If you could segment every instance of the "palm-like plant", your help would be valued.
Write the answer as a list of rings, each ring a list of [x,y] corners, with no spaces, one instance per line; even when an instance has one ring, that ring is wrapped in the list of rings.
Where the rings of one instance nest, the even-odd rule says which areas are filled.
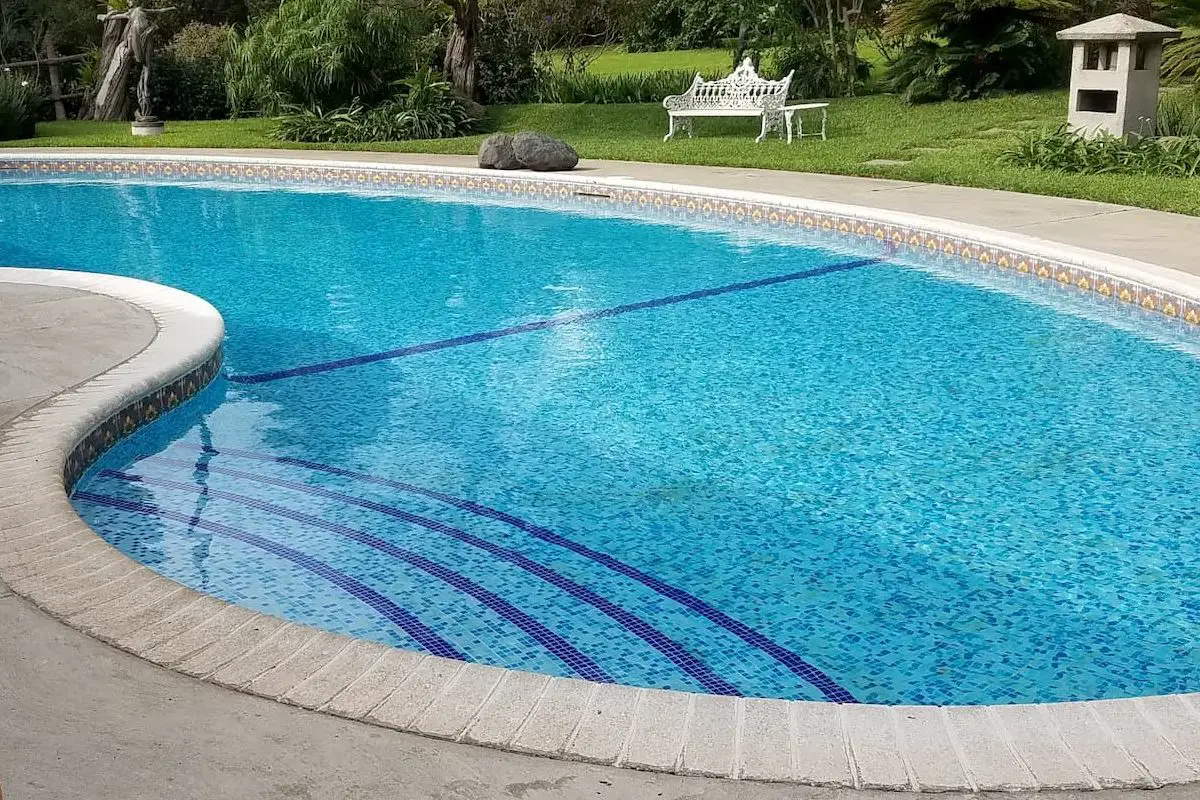
[[[1190,35],[1182,39],[1168,44],[1164,52],[1162,67],[1164,77],[1168,82],[1192,84],[1200,87],[1200,36]],[[1160,9],[1161,15],[1167,22],[1186,28],[1195,29],[1200,26],[1200,0],[1170,0],[1170,2],[1163,2]]]
[[[911,102],[941,99],[970,99],[1003,89],[1029,89],[1051,84],[1059,77],[1065,62],[1062,51],[1053,40],[1051,30],[1071,17],[1076,8],[1070,0],[898,0],[890,9],[885,30],[889,35],[914,42],[891,68],[891,84]]]
[[[1015,21],[1048,24],[1062,22],[1075,12],[1076,6],[1068,0],[899,0],[892,5],[885,26],[886,33],[896,37],[941,37],[949,41],[970,39],[979,42],[990,33]]]

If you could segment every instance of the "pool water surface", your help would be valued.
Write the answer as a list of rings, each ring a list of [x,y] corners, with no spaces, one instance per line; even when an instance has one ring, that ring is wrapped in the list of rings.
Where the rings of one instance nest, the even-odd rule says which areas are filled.
[[[941,275],[899,255],[859,252],[797,234],[791,240],[533,208],[402,196],[165,185],[0,181],[0,264],[104,271],[166,283],[210,300],[227,321],[225,374],[189,404],[117,445],[74,488],[76,509],[111,544],[170,578],[230,601],[325,629],[464,660],[600,681],[719,694],[898,704],[976,704],[1110,698],[1200,690],[1200,597],[1194,589],[1200,539],[1200,363],[1180,334]]]

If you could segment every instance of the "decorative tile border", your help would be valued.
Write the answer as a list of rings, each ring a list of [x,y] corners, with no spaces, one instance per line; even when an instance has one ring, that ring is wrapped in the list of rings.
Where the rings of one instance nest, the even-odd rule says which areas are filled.
[[[220,369],[222,325],[212,306],[184,293],[131,279],[40,270],[0,270],[0,280],[65,285],[110,294],[150,310],[160,333],[142,353],[0,428],[0,580],[64,622],[155,663],[231,688],[324,712],[429,736],[554,757],[690,775],[913,791],[1145,788],[1200,780],[1200,696],[1184,695],[1075,703],[974,707],[894,707],[710,696],[592,683],[453,661],[324,632],[243,609],[170,581],[107,545],[76,515],[65,490],[101,450],[196,391]],[[21,158],[0,159],[0,172],[103,179],[242,180],[340,186],[388,185],[493,195],[633,211],[819,231],[835,240],[841,236],[927,259],[930,266],[960,265],[1012,276],[1048,291],[1078,293],[1187,326],[1196,325],[1200,281],[1171,270],[982,229],[887,212],[751,194],[559,177],[494,176],[476,171],[208,158]]]
[[[69,494],[78,480],[96,460],[119,441],[181,405],[207,386],[219,374],[223,359],[223,350],[219,347],[207,360],[187,373],[154,390],[149,394],[134,400],[110,416],[84,437],[67,457],[63,470],[64,489]]]

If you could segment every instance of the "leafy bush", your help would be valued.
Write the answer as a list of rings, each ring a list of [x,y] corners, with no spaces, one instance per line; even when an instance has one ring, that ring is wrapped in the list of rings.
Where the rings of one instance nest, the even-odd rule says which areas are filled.
[[[536,57],[538,46],[537,35],[515,1],[507,3],[491,3],[483,8],[483,24],[477,56],[478,81],[484,102],[501,104],[527,102],[534,97],[542,73]]]
[[[325,111],[318,107],[310,108],[291,107],[277,122],[270,135],[278,140],[337,144],[447,138],[468,132],[475,120],[467,103],[452,91],[451,87],[430,70],[424,69],[411,79],[399,82],[398,86],[406,89],[405,93],[370,109],[356,99],[348,106]]]
[[[394,82],[410,75],[416,62],[418,33],[416,12],[372,0],[287,0],[271,13],[253,22],[244,34],[234,40],[227,76],[230,102],[235,112],[257,109],[271,114],[285,107],[322,108],[349,107],[355,100],[370,105],[385,100]]]
[[[1070,14],[1074,7],[1063,0],[897,0],[890,13],[887,29],[888,34],[913,40],[889,68],[889,89],[901,93],[905,103],[974,99],[1004,90],[1032,90],[1062,83],[1068,61],[1065,49],[1055,41],[1052,30],[1057,21]]]
[[[545,73],[538,87],[537,102],[570,104],[579,103],[604,104],[661,102],[665,96],[684,93],[691,84],[695,74],[684,70],[665,70],[652,72],[599,75],[577,70],[556,70]]]
[[[789,95],[794,98],[829,98],[849,93],[839,80],[838,67],[828,45],[828,41],[823,35],[813,31],[799,33],[784,45],[772,49],[766,54],[767,72],[778,79],[790,72],[794,71]],[[870,64],[857,56],[854,74],[856,86],[864,83],[870,75]]]
[[[152,106],[156,114],[165,119],[190,120],[222,119],[229,116],[230,111],[225,84],[225,73],[234,32],[230,27],[190,23],[179,32],[157,57],[151,73]]]
[[[0,140],[26,139],[34,136],[38,112],[42,99],[34,83],[8,71],[0,73]]]
[[[1000,156],[1000,163],[1036,169],[1086,175],[1111,174],[1134,174],[1179,177],[1195,177],[1200,174],[1200,136],[1132,137],[1128,140],[1108,135],[1087,139],[1078,135],[1065,125],[1056,129],[1026,132]]]

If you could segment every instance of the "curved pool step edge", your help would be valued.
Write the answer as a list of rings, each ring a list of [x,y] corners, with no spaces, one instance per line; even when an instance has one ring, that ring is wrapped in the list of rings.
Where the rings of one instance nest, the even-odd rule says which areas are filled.
[[[1012,790],[1157,786],[1195,781],[1200,777],[1200,716],[1195,695],[1060,704],[978,707],[897,707],[718,697],[554,678],[430,656],[324,632],[240,608],[182,586],[136,563],[100,539],[75,513],[65,493],[64,464],[84,439],[115,414],[219,356],[223,325],[211,305],[184,293],[132,279],[43,270],[3,270],[0,281],[43,282],[105,293],[146,309],[154,316],[159,333],[140,354],[75,388],[58,395],[0,428],[0,580],[60,620],[154,663],[240,691],[400,730],[531,754],[683,774],[847,787],[904,790]]]

